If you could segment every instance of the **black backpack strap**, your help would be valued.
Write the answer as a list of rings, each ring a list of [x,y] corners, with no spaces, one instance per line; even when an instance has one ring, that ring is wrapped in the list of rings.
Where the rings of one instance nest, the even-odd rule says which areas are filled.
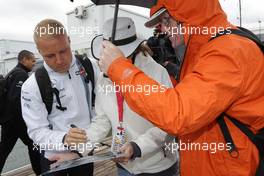
[[[232,138],[229,130],[225,121],[224,117],[224,113],[223,113],[218,117],[217,122],[218,124],[224,137],[226,143],[229,144],[230,148],[229,152],[231,156],[235,158],[236,157],[238,157],[238,153],[236,147]]]
[[[43,65],[42,67],[38,68],[35,73],[36,80],[39,88],[42,100],[45,105],[48,112],[48,114],[50,114],[52,109],[53,99],[53,92],[51,82],[48,74]]]
[[[59,95],[59,90],[55,88],[52,87],[50,79],[48,74],[44,66],[38,68],[35,73],[36,80],[40,91],[42,100],[46,107],[48,114],[50,114],[52,110],[53,100],[53,94],[55,95],[58,105],[56,105],[56,108],[62,111],[68,110],[67,109],[67,108],[62,106]]]
[[[237,28],[240,30],[234,30],[236,29],[231,30],[233,34],[239,35],[243,37],[245,37],[255,42],[259,47],[262,51],[264,54],[264,46],[263,44],[255,34],[247,29],[240,27]]]
[[[55,95],[58,105],[56,105],[56,108],[62,111],[68,110],[67,109],[67,108],[62,106],[59,95],[59,90],[56,88],[52,88],[52,91]]]
[[[259,38],[251,31],[247,29],[242,27],[238,27],[239,30],[249,35],[250,35],[250,39],[256,42],[257,43],[258,43],[263,46],[263,45]]]
[[[264,174],[264,159],[262,156],[262,159],[261,159],[258,167],[256,172],[256,176],[263,176]]]
[[[264,145],[259,142],[257,136],[256,138],[256,134],[253,133],[246,124],[244,124],[233,118],[226,114],[226,116],[227,116],[229,120],[231,120],[234,125],[235,123],[235,126],[239,128],[251,141],[251,142],[255,144],[258,149],[260,153],[260,156],[264,157],[264,147],[263,149]]]
[[[260,130],[257,134],[255,134],[251,131],[247,125],[240,122],[232,117],[228,115],[223,113],[218,117],[217,121],[220,127],[222,133],[225,139],[225,142],[231,144],[231,150],[228,152],[230,152],[231,156],[233,156],[232,152],[231,154],[232,149],[234,151],[236,151],[236,148],[232,138],[229,130],[224,119],[224,115],[225,116],[238,128],[244,133],[257,148],[259,152],[259,164],[255,176],[263,176],[264,174],[264,128]],[[237,154],[239,154],[238,152],[237,150]]]
[[[241,36],[249,39],[256,43],[258,46],[262,51],[264,54],[264,45],[255,34],[247,29],[240,27],[237,28],[239,29],[232,29],[226,30],[221,33],[217,33],[215,37],[213,37],[208,41],[211,41],[219,37],[224,35],[228,35],[233,34]]]
[[[96,106],[95,105],[95,80],[94,71],[92,63],[88,57],[84,55],[75,55],[76,58],[81,64],[84,68],[86,73],[85,82],[88,83],[90,82],[88,81],[91,81],[92,87],[92,107]]]
[[[254,143],[261,153],[259,154],[262,156],[264,156],[264,148],[263,144],[261,144],[258,137],[255,137],[259,134],[254,134],[246,124],[243,124],[243,123],[228,115],[228,114],[223,113],[218,117],[217,121],[221,129],[222,135],[223,133],[226,142],[230,143],[234,143],[230,134],[229,130],[224,119],[224,115],[225,116],[238,128],[250,139],[252,143]],[[263,132],[259,132],[262,133],[264,134]],[[234,144],[232,145],[235,146]]]

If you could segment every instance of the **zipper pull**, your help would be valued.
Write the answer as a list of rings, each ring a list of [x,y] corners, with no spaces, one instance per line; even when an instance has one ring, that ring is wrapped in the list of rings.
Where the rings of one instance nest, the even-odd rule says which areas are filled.
[[[71,76],[69,71],[67,71],[68,73],[69,79],[71,79]]]

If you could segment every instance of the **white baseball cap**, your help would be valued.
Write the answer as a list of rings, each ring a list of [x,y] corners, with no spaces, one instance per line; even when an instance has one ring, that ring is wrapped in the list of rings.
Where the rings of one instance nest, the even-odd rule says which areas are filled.
[[[161,21],[162,15],[163,14],[167,11],[165,8],[162,8],[160,9],[151,16],[150,18],[145,24],[146,27],[150,28],[154,27]]]

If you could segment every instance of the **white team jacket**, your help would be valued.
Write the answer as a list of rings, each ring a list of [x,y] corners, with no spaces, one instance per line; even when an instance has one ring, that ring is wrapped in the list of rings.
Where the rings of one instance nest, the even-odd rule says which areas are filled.
[[[35,74],[32,74],[23,85],[22,88],[21,99],[22,113],[28,129],[28,133],[30,137],[35,143],[40,145],[40,147],[45,147],[45,156],[48,157],[52,154],[59,152],[69,152],[63,147],[62,142],[63,138],[70,128],[70,125],[73,124],[82,129],[87,129],[90,123],[90,118],[95,115],[91,106],[91,83],[89,83],[90,91],[86,92],[83,81],[79,73],[79,65],[74,56],[73,57],[71,66],[67,74],[55,73],[45,62],[44,65],[50,77],[53,86],[59,89],[61,104],[68,109],[65,111],[58,110],[56,107],[57,104],[55,95],[53,99],[53,105],[51,114],[48,115],[47,111],[41,97],[41,95],[36,81]],[[97,80],[99,69],[92,61],[95,75],[95,80]]]
[[[136,174],[143,173],[156,173],[167,169],[173,165],[178,159],[178,155],[174,155],[170,152],[166,152],[167,157],[164,157],[164,152],[162,148],[165,144],[166,139],[169,137],[165,132],[156,127],[151,123],[131,110],[125,102],[124,105],[124,126],[128,137],[128,141],[133,141],[141,148],[141,158],[137,158],[126,165],[121,165],[126,169],[132,173]],[[95,107],[97,116],[92,121],[90,127],[87,131],[88,138],[93,142],[98,142],[107,136],[107,135],[112,128],[112,134],[114,134],[118,125],[118,109],[116,96],[115,92],[110,90],[110,86],[114,84],[108,79],[100,75],[97,82],[96,103]],[[140,53],[136,56],[135,65],[153,79],[157,81],[161,84],[167,87],[172,87],[171,81],[167,72],[163,67],[154,61],[151,57],[147,57]],[[106,92],[106,88],[110,92]],[[113,87],[112,90],[116,90]]]

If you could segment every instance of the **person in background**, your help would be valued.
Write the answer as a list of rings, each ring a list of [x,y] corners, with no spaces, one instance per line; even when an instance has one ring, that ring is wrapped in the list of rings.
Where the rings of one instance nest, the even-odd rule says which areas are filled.
[[[1,116],[2,132],[0,146],[0,175],[5,163],[8,156],[11,152],[15,145],[18,139],[19,139],[28,147],[28,151],[31,164],[34,171],[36,175],[40,175],[41,172],[40,167],[40,154],[37,147],[34,146],[33,142],[30,138],[27,133],[27,127],[23,119],[21,109],[21,103],[20,99],[21,95],[21,88],[24,83],[28,78],[28,73],[32,71],[36,61],[35,57],[33,53],[27,50],[21,50],[18,55],[18,64],[6,75],[7,81],[7,90],[6,103],[5,107],[6,107],[3,118]]]

